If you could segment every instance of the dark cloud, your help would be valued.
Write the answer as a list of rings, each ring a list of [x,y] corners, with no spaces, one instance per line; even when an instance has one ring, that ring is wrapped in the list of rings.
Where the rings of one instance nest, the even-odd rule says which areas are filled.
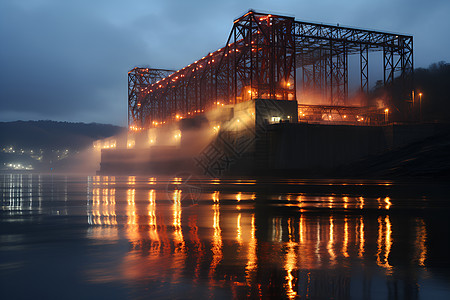
[[[448,52],[450,42],[448,37],[450,2],[446,0],[419,1],[415,0],[345,1],[326,0],[310,2],[292,0],[288,1],[205,1],[143,1],[86,1],[29,0],[25,1],[3,0],[0,5],[0,121],[20,119],[46,119],[93,122],[103,122],[125,125],[127,116],[127,71],[135,66],[145,65],[162,68],[178,69],[223,46],[229,34],[233,20],[252,8],[257,10],[294,16],[298,19],[412,34],[415,38],[415,66],[424,67],[438,60],[450,60]]]
[[[147,56],[149,51],[144,42],[125,28],[119,27],[100,18],[72,10],[70,6],[61,6],[54,2],[49,5],[43,5],[30,10],[11,5],[5,14],[0,17],[1,28],[9,28],[9,30],[2,30],[0,38],[8,42],[0,49],[1,75],[1,84],[0,95],[2,103],[1,118],[6,119],[9,115],[16,116],[18,110],[26,116],[35,114],[37,118],[44,118],[60,120],[76,120],[106,122],[117,122],[124,123],[126,119],[126,89],[127,71],[134,62],[133,58]]]

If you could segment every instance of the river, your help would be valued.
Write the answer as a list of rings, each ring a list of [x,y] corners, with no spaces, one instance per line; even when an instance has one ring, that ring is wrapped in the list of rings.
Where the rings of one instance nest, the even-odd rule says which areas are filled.
[[[27,174],[0,174],[0,283],[3,299],[96,299],[100,298],[127,299],[160,298],[165,299],[208,298],[222,299],[239,298],[332,299],[450,299],[450,187],[444,183],[404,182],[365,180],[253,179],[215,179],[201,178],[186,173],[168,177],[31,175]]]

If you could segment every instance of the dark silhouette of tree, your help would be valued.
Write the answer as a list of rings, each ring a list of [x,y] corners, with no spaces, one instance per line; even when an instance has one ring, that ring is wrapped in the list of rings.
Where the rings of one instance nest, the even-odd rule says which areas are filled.
[[[450,121],[450,64],[443,61],[431,64],[428,69],[422,68],[415,69],[414,74],[414,104],[410,94],[406,99],[402,92],[402,84],[400,79],[396,78],[391,86],[384,87],[382,81],[378,81],[370,94],[370,103],[375,104],[376,100],[383,99],[391,109],[391,115],[393,120],[400,121],[405,121],[446,122]],[[418,96],[421,92],[422,96]]]
[[[13,146],[19,148],[63,149],[68,148],[74,150],[79,150],[91,146],[93,141],[99,139],[115,135],[120,132],[123,128],[111,125],[91,123],[90,124],[82,123],[58,122],[45,120],[47,121],[28,121],[0,122],[0,147]]]

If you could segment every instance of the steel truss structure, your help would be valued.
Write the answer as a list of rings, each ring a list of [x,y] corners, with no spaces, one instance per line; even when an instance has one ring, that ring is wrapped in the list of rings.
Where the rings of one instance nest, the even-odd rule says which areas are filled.
[[[301,89],[319,91],[328,101],[330,106],[345,106],[348,95],[348,55],[360,55],[360,91],[367,93],[369,89],[369,52],[383,51],[384,84],[388,85],[392,83],[395,77],[399,77],[402,83],[405,100],[409,97],[412,86],[413,64],[413,37],[389,33],[298,21],[291,17],[259,13],[250,11],[235,21],[225,47],[211,53],[176,72],[167,70],[136,68],[129,72],[128,83],[128,112],[130,128],[147,128],[168,120],[181,118],[213,108],[219,105],[233,104],[253,99],[263,99],[296,100],[297,75],[301,74]]]
[[[144,109],[141,109],[143,103],[145,103],[149,97],[148,90],[151,85],[175,72],[174,71],[161,69],[140,68],[136,67],[128,72],[128,117],[130,129],[137,130],[143,128],[142,125],[145,124],[145,119],[147,116]],[[133,119],[133,123],[129,121]]]

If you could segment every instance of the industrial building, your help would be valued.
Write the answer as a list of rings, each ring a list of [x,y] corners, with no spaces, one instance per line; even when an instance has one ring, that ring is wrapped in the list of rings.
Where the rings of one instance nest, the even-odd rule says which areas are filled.
[[[133,68],[128,74],[128,131],[126,135],[97,142],[94,146],[102,151],[101,173],[168,173],[187,170],[214,177],[230,174],[264,174],[320,171],[338,167],[370,155],[383,152],[395,146],[397,140],[408,141],[418,137],[392,123],[388,101],[371,105],[366,101],[369,90],[369,66],[376,65],[383,71],[383,84],[389,87],[395,80],[401,87],[402,110],[407,111],[413,101],[413,36],[300,21],[290,17],[250,11],[234,21],[232,29],[224,46],[179,70]],[[373,62],[369,59],[373,54],[381,60]],[[350,84],[359,87],[354,91],[349,91]],[[351,78],[358,78],[357,84],[349,82]]]

